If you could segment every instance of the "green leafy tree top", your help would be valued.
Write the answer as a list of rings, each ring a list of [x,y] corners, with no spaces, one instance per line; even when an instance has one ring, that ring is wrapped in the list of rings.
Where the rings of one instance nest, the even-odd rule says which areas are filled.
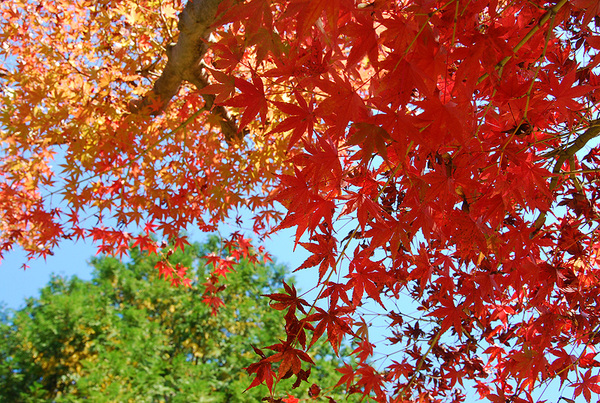
[[[93,258],[94,273],[91,281],[54,277],[37,298],[27,299],[27,307],[8,315],[3,312],[0,328],[0,401],[76,401],[87,399],[94,401],[242,402],[259,401],[269,393],[265,386],[244,391],[252,381],[243,369],[253,363],[256,357],[254,349],[277,343],[276,335],[282,322],[282,313],[269,308],[267,299],[260,295],[276,293],[285,275],[285,267],[273,265],[255,265],[244,261],[229,273],[219,294],[225,304],[216,316],[203,300],[204,284],[211,268],[202,257],[211,252],[218,253],[216,240],[212,239],[205,245],[194,244],[172,254],[169,259],[172,265],[180,264],[189,267],[188,276],[191,280],[191,287],[174,287],[154,270],[157,258],[132,250],[132,261],[126,264],[109,257]],[[334,370],[340,363],[328,346],[321,345],[312,358],[316,364],[312,369],[312,379],[318,380],[322,395],[335,396],[333,389],[338,377]],[[309,398],[308,384],[292,390],[292,380],[288,379],[278,387],[300,398]],[[310,395],[317,394],[314,386]]]

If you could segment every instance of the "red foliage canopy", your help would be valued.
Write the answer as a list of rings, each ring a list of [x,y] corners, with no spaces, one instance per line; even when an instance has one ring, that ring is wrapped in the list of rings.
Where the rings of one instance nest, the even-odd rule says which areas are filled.
[[[340,368],[341,386],[379,401],[464,401],[460,385],[475,385],[479,395],[497,403],[535,401],[531,394],[555,378],[589,401],[600,388],[595,346],[600,337],[599,220],[600,149],[594,139],[600,132],[597,102],[600,85],[600,6],[597,0],[508,1],[488,0],[196,0],[132,1],[51,0],[44,3],[15,0],[0,3],[2,51],[0,129],[0,252],[21,244],[33,258],[48,255],[61,239],[94,238],[102,251],[121,255],[131,243],[151,252],[163,253],[153,234],[184,247],[182,231],[193,225],[210,232],[240,209],[251,211],[254,232],[262,237],[285,227],[296,227],[296,240],[312,254],[300,269],[315,267],[316,298],[309,304],[287,284],[283,293],[270,295],[274,308],[287,311],[282,343],[257,351],[259,362],[247,369],[274,390],[278,379],[295,375],[299,382],[309,379],[310,348],[316,338],[325,336],[337,350],[344,338],[353,342],[357,364]],[[373,360],[368,321],[374,309],[388,318],[386,335],[391,356],[382,366]],[[222,257],[210,256],[216,274],[207,280],[205,300],[218,310],[220,284],[234,265]],[[237,233],[227,245],[237,258],[255,256],[244,237]],[[158,270],[177,284],[186,284],[184,267],[170,267],[165,257]],[[327,395],[316,385],[311,393]]]

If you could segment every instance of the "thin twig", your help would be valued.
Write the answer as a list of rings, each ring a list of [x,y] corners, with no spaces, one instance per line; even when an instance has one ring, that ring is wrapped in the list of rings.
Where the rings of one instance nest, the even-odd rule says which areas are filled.
[[[570,159],[591,140],[599,135],[600,135],[600,119],[590,121],[590,124],[586,131],[579,136],[577,138],[569,147],[557,153],[558,158],[552,171],[554,175],[550,183],[549,188],[550,192],[554,191],[558,185],[562,167],[565,162]],[[535,236],[545,223],[546,216],[547,212],[541,212],[533,225],[533,231],[530,236],[532,238]]]

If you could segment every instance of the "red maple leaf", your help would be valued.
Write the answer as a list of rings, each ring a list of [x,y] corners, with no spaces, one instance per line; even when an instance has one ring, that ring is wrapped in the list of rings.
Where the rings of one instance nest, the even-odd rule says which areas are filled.
[[[235,79],[231,76],[222,72],[213,69],[207,68],[211,73],[218,83],[207,85],[199,91],[204,94],[212,94],[216,95],[215,100],[216,104],[220,104],[225,102],[229,99],[235,94]]]
[[[266,115],[268,107],[266,97],[265,99],[264,87],[261,79],[257,76],[252,76],[252,83],[249,82],[240,78],[235,78],[235,86],[240,89],[242,93],[225,102],[224,105],[242,108],[245,108],[239,123],[239,130],[245,127],[259,114],[263,123],[266,121]]]
[[[335,386],[336,387],[340,386],[345,384],[347,391],[354,383],[355,373],[355,369],[350,365],[349,364],[345,364],[342,368],[337,368],[336,371],[340,372],[342,375],[340,379]]]
[[[303,361],[314,365],[314,362],[306,352],[292,347],[289,343],[277,343],[266,348],[278,352],[267,359],[272,363],[280,362],[277,374],[279,380],[286,376],[291,376],[290,373],[295,375],[299,373],[301,369],[301,362]]]
[[[308,322],[319,322],[315,327],[313,337],[310,344],[312,346],[327,329],[327,338],[337,354],[339,347],[344,336],[353,333],[349,325],[352,320],[344,315],[352,312],[352,309],[348,307],[333,307],[326,311],[320,308],[316,307],[317,312],[306,317],[304,320]]]
[[[315,243],[302,242],[299,244],[312,254],[295,271],[297,271],[314,266],[319,265],[319,278],[323,278],[326,272],[329,267],[335,269],[336,262],[337,240],[330,235],[315,234],[311,239],[318,241]]]
[[[445,298],[440,301],[441,307],[436,309],[428,315],[433,316],[442,319],[441,327],[440,332],[442,333],[452,326],[457,334],[460,335],[463,333],[462,326],[462,320],[466,318],[462,308],[455,306],[453,301],[449,298]]]
[[[288,398],[283,398],[283,402],[288,403],[299,403],[300,401],[299,399],[293,396],[288,394]]]
[[[377,35],[373,26],[373,22],[372,18],[368,18],[369,14],[367,13],[361,13],[356,15],[356,22],[351,22],[345,25],[339,32],[354,38],[352,47],[348,56],[346,64],[346,68],[354,67],[352,66],[361,60],[366,53],[369,57],[369,61],[374,64],[378,63],[378,51]]]
[[[352,305],[348,296],[347,291],[351,288],[345,283],[337,283],[329,281],[325,284],[326,288],[321,296],[324,298],[329,298],[329,304],[332,306],[336,306],[339,299],[341,298],[343,302],[348,305]]]
[[[600,375],[593,375],[590,368],[586,373],[582,375],[580,373],[578,382],[574,382],[571,386],[575,388],[574,391],[574,397],[578,397],[582,393],[588,403],[591,401],[592,392],[597,394],[600,393]]]
[[[373,265],[369,265],[372,267],[359,267],[355,266],[356,271],[349,273],[346,277],[350,279],[347,284],[349,288],[353,290],[352,295],[352,305],[357,307],[360,303],[364,292],[376,301],[385,309],[385,307],[380,297],[383,287],[391,278],[391,277],[379,271],[378,268],[373,268]]]
[[[275,377],[275,373],[272,369],[272,362],[267,358],[262,358],[258,363],[254,363],[249,366],[245,369],[248,374],[256,374],[252,382],[245,390],[248,390],[259,385],[264,382],[265,382],[270,391],[272,390]]]
[[[285,132],[291,130],[293,131],[288,141],[288,145],[287,150],[289,151],[300,139],[305,132],[309,137],[313,134],[313,130],[316,118],[313,111],[313,99],[309,105],[298,91],[294,91],[294,95],[299,105],[294,104],[274,101],[272,103],[288,116],[272,130],[272,133]]]
[[[283,310],[287,309],[288,311],[286,315],[294,315],[297,308],[301,313],[306,313],[304,306],[308,306],[308,304],[304,299],[298,298],[296,289],[293,283],[290,287],[284,280],[283,284],[286,293],[277,293],[264,295],[276,302],[271,302],[271,307],[277,310]]]
[[[559,83],[557,75],[553,74],[548,74],[548,87],[547,85],[548,94],[554,97],[552,104],[564,118],[572,122],[574,117],[572,112],[578,111],[582,108],[582,104],[575,99],[577,99],[589,93],[592,87],[585,85],[573,86],[576,79],[576,69],[572,68],[563,78]]]

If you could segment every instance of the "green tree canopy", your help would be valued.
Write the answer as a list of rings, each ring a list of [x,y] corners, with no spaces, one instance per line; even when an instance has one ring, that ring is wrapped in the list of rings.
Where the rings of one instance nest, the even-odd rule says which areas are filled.
[[[256,361],[254,346],[258,348],[277,343],[276,335],[282,322],[281,312],[269,308],[267,299],[260,295],[281,292],[277,287],[285,277],[285,268],[274,264],[262,265],[243,262],[227,275],[226,286],[219,294],[225,304],[216,316],[203,300],[204,283],[210,274],[210,267],[202,257],[211,252],[220,254],[216,238],[203,245],[194,244],[169,256],[172,265],[179,263],[190,268],[187,277],[192,280],[191,287],[173,287],[169,282],[159,278],[154,268],[159,257],[142,254],[136,249],[131,251],[132,262],[124,263],[114,258],[104,257],[91,259],[94,270],[92,281],[82,281],[76,277],[69,279],[55,276],[41,291],[40,298],[29,298],[25,307],[17,311],[0,313],[0,401],[51,401],[64,402],[88,399],[92,401],[179,402],[238,402],[259,401],[269,393],[265,385],[245,391],[252,381],[243,369]],[[340,376],[334,369],[341,364],[328,345],[321,345],[312,358],[315,362],[311,377],[324,389],[319,395],[337,397],[333,387]],[[308,384],[292,390],[292,378],[277,386],[299,398],[309,398]],[[337,389],[338,397],[344,392]]]

